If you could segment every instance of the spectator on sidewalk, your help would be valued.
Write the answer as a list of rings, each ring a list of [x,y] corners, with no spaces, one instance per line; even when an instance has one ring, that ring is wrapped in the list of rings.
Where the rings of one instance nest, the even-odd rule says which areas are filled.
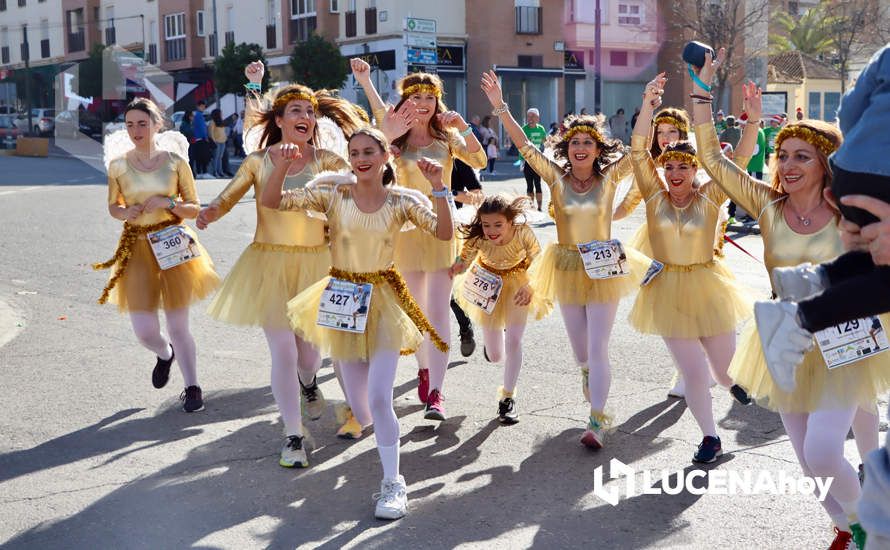
[[[609,120],[609,125],[613,139],[619,139],[623,144],[627,144],[627,122],[625,116],[625,112],[623,108],[619,108],[615,114]]]
[[[540,114],[538,108],[531,108],[527,110],[526,119],[526,123],[522,128],[528,140],[536,148],[540,150],[547,136],[547,131],[540,123]],[[520,158],[523,162],[523,173],[526,181],[527,189],[527,194],[532,201],[536,201],[538,211],[542,210],[543,197],[541,183],[541,178],[520,154]]]
[[[715,118],[715,128],[719,136],[724,130],[725,130],[727,126],[724,114],[724,111],[721,109],[716,112]]]
[[[242,158],[246,156],[243,149],[243,130],[244,110],[239,117],[237,114],[233,115],[236,118],[232,128],[232,133],[235,155],[236,156]]]
[[[731,115],[726,117],[726,129],[719,134],[719,138],[721,142],[728,142],[732,145],[734,149],[738,147],[738,143],[741,137],[741,132],[737,125],[735,117]]]
[[[189,144],[188,154],[189,156],[189,164],[194,178],[196,166],[195,168],[195,147],[194,149],[195,139],[193,125],[193,116],[191,111],[185,111],[178,130],[184,135]]]
[[[211,122],[208,129],[213,146],[212,168],[211,172],[214,177],[219,178],[224,177],[222,166],[222,158],[227,138],[226,137],[224,124],[221,115],[220,109],[214,109],[211,114]]]
[[[211,155],[211,145],[209,138],[206,121],[204,115],[206,108],[206,102],[200,99],[193,114],[193,129],[195,141],[195,179],[211,179],[212,177],[207,172],[208,165]]]

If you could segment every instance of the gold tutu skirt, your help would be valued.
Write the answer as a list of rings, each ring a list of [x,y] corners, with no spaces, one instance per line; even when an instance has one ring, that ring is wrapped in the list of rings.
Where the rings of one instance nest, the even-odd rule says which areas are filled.
[[[170,269],[161,270],[147,238],[144,234],[138,238],[132,248],[129,264],[117,284],[110,292],[108,301],[118,306],[119,311],[155,311],[159,309],[173,310],[186,307],[205,298],[219,286],[220,280],[214,269],[212,261],[206,250],[200,244],[193,230],[187,226],[183,226],[194,241],[200,252],[200,256]],[[112,275],[116,269],[116,265],[111,267]]]
[[[630,323],[638,332],[674,338],[700,338],[735,332],[737,326],[752,315],[753,299],[738,282],[720,259],[695,266],[667,266],[647,286],[641,287],[629,316]]]
[[[775,385],[767,368],[755,322],[752,320],[744,329],[736,352],[728,371],[729,376],[763,406],[775,411],[794,413],[804,413],[826,408],[846,408],[854,406],[872,410],[877,396],[886,392],[890,386],[890,352],[885,352],[866,359],[830,370],[826,366],[818,346],[806,354],[796,373],[796,389],[790,393],[784,392]],[[890,326],[890,316],[881,315],[881,320],[885,327]]]
[[[519,289],[531,281],[526,270],[520,272],[502,276],[503,284],[500,296],[491,314],[486,313],[483,309],[466,300],[463,294],[463,287],[469,270],[455,277],[454,288],[454,298],[473,323],[484,328],[503,329],[509,324],[515,324],[524,323],[529,315],[533,316],[535,320],[540,320],[549,314],[553,308],[553,304],[536,291],[533,292],[531,303],[525,306],[517,306],[513,299]]]
[[[591,279],[585,272],[581,256],[576,246],[551,243],[530,270],[529,275],[536,293],[542,298],[552,303],[557,302],[569,305],[584,305],[588,303],[606,303],[615,302],[637,290],[651,260],[635,249],[627,245],[623,246],[627,257],[628,275],[606,279]]]
[[[287,303],[287,315],[292,329],[299,336],[315,345],[323,356],[328,356],[335,360],[346,361],[367,361],[377,350],[416,351],[423,339],[423,335],[400,306],[399,301],[389,284],[375,284],[372,293],[366,328],[365,332],[359,334],[322,327],[317,324],[318,310],[323,293],[331,277],[326,276],[310,286]]]
[[[254,242],[247,247],[230,271],[208,309],[208,314],[218,320],[237,325],[259,326],[280,329],[289,329],[290,325],[286,313],[287,301],[327,275],[331,261],[329,246],[305,247],[268,244]]]
[[[394,264],[400,273],[415,272],[433,272],[450,268],[459,252],[459,246],[458,239],[452,239],[448,241],[443,241],[417,228],[401,232],[397,235],[394,256]]]

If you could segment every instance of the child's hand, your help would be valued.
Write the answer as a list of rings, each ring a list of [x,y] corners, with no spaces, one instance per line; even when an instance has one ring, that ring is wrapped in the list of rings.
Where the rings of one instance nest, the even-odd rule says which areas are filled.
[[[465,263],[461,260],[457,260],[451,267],[449,270],[449,277],[452,279],[457,275],[464,272],[467,267]]]
[[[533,294],[533,290],[530,285],[526,284],[517,291],[514,297],[514,301],[515,305],[520,306],[527,306],[530,304]]]

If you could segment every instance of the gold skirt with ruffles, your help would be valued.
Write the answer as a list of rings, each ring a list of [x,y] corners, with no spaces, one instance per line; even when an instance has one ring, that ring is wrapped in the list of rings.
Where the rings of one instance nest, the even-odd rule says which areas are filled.
[[[586,274],[581,256],[576,246],[551,243],[530,270],[529,275],[535,292],[540,294],[542,299],[569,305],[584,305],[590,303],[608,303],[615,302],[637,290],[651,260],[632,247],[624,245],[629,271],[628,275],[606,279],[592,279]]]
[[[673,338],[701,338],[734,332],[739,324],[752,315],[753,299],[719,258],[708,263],[691,266],[677,266],[667,265],[648,285],[641,287],[629,316],[630,324],[639,332]]]
[[[323,356],[328,356],[335,360],[344,361],[368,361],[378,349],[395,351],[404,353],[416,351],[423,339],[423,335],[402,308],[391,286],[387,284],[375,284],[372,292],[365,333],[353,333],[320,326],[316,323],[321,299],[331,277],[326,276],[310,286],[287,303],[287,314],[292,330],[299,336],[315,345]]]
[[[855,406],[872,411],[877,396],[882,395],[890,389],[890,352],[884,352],[863,360],[829,370],[822,357],[820,350],[816,347],[806,354],[796,373],[796,388],[790,393],[782,391],[774,383],[766,365],[756,323],[752,320],[744,329],[736,352],[728,371],[729,376],[763,406],[775,411],[793,413],[802,413],[829,408],[847,408]],[[885,327],[890,326],[890,316],[882,315],[881,320]]]
[[[215,319],[235,325],[259,326],[277,329],[289,329],[290,325],[286,313],[286,303],[293,297],[327,275],[332,260],[328,245],[309,247],[278,245],[254,242],[247,247],[234,265],[208,308],[208,314]]]
[[[192,239],[200,252],[200,256],[184,263],[166,270],[161,270],[146,235],[140,236],[133,245],[129,263],[117,284],[110,292],[108,302],[116,304],[120,312],[137,311],[155,311],[159,309],[172,310],[183,308],[203,299],[212,293],[220,285],[220,279],[214,270],[212,261],[208,253],[200,244],[193,230],[187,226],[183,226]],[[111,268],[112,275],[116,269],[116,265]]]
[[[419,229],[415,228],[408,231],[400,232],[396,238],[396,243],[394,253],[394,264],[400,273],[417,272],[433,272],[450,268],[459,252],[459,246],[458,239],[454,238],[448,241],[444,241]]]
[[[454,286],[454,296],[461,308],[476,325],[486,328],[497,329],[503,329],[509,324],[515,324],[524,323],[528,316],[533,316],[535,320],[540,320],[549,314],[553,308],[553,303],[545,298],[532,287],[533,291],[531,303],[525,306],[519,306],[514,303],[514,296],[519,289],[530,282],[530,278],[526,270],[502,275],[503,285],[499,298],[491,314],[486,313],[483,309],[464,299],[463,288],[469,270],[455,277]]]

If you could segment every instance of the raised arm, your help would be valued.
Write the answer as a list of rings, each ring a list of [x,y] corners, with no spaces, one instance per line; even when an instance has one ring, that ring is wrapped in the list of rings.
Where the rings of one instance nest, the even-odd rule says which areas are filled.
[[[489,101],[494,109],[493,113],[498,117],[505,130],[514,144],[519,148],[523,147],[528,141],[526,136],[521,127],[509,111],[509,107],[503,98],[502,90],[497,76],[492,70],[482,74],[482,79],[481,86]],[[523,153],[523,157],[537,170],[530,158]],[[545,176],[540,172],[538,172],[543,178]],[[532,145],[532,149],[536,149]]]
[[[649,151],[650,131],[655,109],[661,105],[664,88],[667,80],[665,73],[661,73],[646,86],[639,114],[631,136],[631,153],[635,182],[645,200],[649,199],[654,195],[664,189],[656,169],[656,164]]]
[[[744,101],[744,109],[748,116],[748,124],[746,124],[742,135],[734,154],[734,163],[742,169],[746,170],[751,158],[755,153],[754,149],[757,143],[759,122],[762,117],[762,91],[754,82],[743,83]]]
[[[703,167],[715,183],[721,187],[730,198],[753,216],[757,217],[769,203],[778,198],[780,194],[769,187],[749,176],[746,171],[740,168],[722,154],[713,121],[710,101],[694,100],[693,111],[698,149],[698,155]],[[714,72],[725,57],[725,51],[722,47],[716,60],[712,60],[709,52],[705,54],[705,64],[699,72],[699,80],[706,84],[712,81]],[[699,82],[694,82],[694,94],[710,97],[710,90],[703,88]]]
[[[360,58],[353,58],[350,62],[353,75],[356,80],[363,89],[368,100],[373,113],[378,113],[385,110],[386,105],[371,81],[371,69],[369,64]],[[377,120],[377,124],[381,125],[381,120]]]

